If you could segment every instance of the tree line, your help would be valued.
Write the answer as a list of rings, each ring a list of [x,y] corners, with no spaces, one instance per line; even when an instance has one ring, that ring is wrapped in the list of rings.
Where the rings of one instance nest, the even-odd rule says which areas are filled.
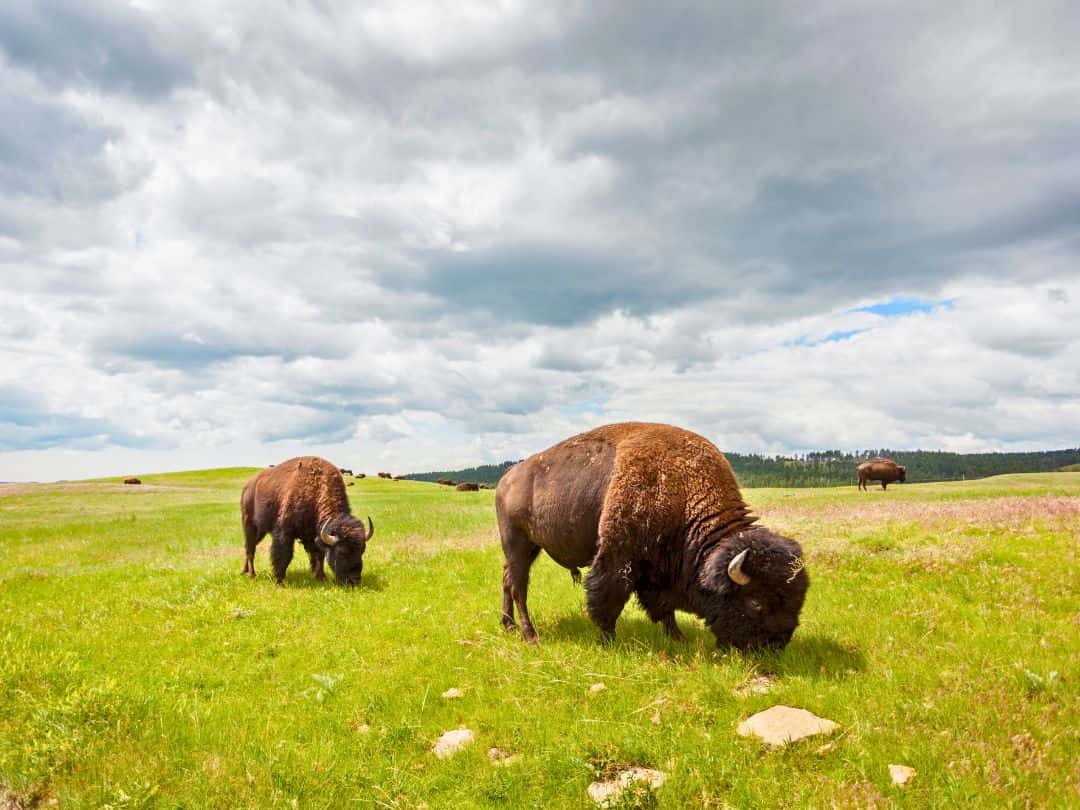
[[[855,483],[855,467],[864,461],[876,458],[889,458],[906,467],[907,482],[919,482],[973,479],[1002,474],[1058,471],[1067,467],[1080,468],[1080,448],[1035,452],[1001,452],[965,454],[926,450],[904,451],[883,448],[850,453],[837,450],[816,451],[788,456],[771,456],[756,454],[725,453],[741,485],[745,487],[809,487],[836,486]],[[517,462],[506,461],[495,465],[484,465],[458,470],[411,474],[403,477],[412,480],[435,482],[440,478],[496,485],[503,474]]]

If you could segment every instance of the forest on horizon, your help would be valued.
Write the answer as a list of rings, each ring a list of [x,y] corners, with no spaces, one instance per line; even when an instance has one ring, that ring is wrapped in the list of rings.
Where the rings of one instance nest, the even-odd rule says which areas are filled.
[[[855,467],[864,461],[876,458],[889,458],[906,467],[906,482],[923,482],[973,479],[1012,473],[1052,472],[1080,465],[1080,448],[1034,452],[1002,452],[966,454],[925,450],[903,451],[883,448],[850,453],[837,450],[816,451],[788,456],[755,454],[725,453],[742,487],[819,487],[852,484],[856,482]],[[411,480],[436,482],[439,478],[496,485],[501,477],[516,461],[452,470],[409,474],[401,477]]]

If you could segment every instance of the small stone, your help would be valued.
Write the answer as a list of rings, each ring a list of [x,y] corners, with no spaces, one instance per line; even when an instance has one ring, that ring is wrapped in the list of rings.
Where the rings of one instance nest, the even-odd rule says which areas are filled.
[[[443,692],[441,696],[444,699],[455,699],[463,697],[464,693],[460,688],[452,687]]]
[[[652,724],[657,725],[661,725],[661,716],[658,708],[653,714],[650,719]]]
[[[739,724],[738,733],[742,736],[758,736],[768,745],[779,746],[811,736],[830,733],[838,728],[838,724],[830,720],[819,717],[806,710],[781,705],[777,705],[756,714]]]
[[[816,754],[823,755],[835,749],[836,745],[832,742],[819,746],[816,750]]]
[[[606,686],[603,682],[599,682],[591,685],[589,691],[590,693],[594,694],[599,693],[606,690]]]
[[[588,794],[597,805],[605,807],[615,804],[626,791],[636,785],[646,785],[653,789],[659,789],[667,778],[667,774],[661,771],[634,766],[622,770],[612,779],[601,782],[593,782],[588,787]]]
[[[496,747],[491,747],[488,752],[488,757],[492,766],[497,767],[506,767],[520,760],[521,754],[512,754]]]
[[[433,749],[435,756],[440,759],[447,759],[461,749],[472,743],[475,737],[474,732],[464,727],[451,731],[445,732],[436,743]]]
[[[767,675],[758,675],[748,679],[735,688],[734,692],[737,697],[747,697],[751,695],[762,695],[767,694],[775,683],[774,679]]]
[[[903,787],[915,776],[916,772],[913,768],[907,766],[890,764],[888,768],[892,782],[898,786]]]

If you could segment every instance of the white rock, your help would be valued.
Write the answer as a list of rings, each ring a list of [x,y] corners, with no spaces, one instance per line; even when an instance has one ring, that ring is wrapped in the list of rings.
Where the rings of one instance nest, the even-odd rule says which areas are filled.
[[[588,787],[588,793],[595,803],[603,807],[611,805],[619,799],[625,791],[635,785],[647,785],[653,789],[659,788],[667,778],[667,774],[661,771],[634,766],[631,766],[619,772],[614,779],[602,782],[593,782]]]
[[[601,682],[591,684],[589,691],[594,694],[604,691],[607,688],[605,684]]]
[[[898,786],[904,786],[915,776],[916,772],[913,768],[907,766],[890,764],[888,768],[892,782]]]
[[[455,699],[463,697],[464,693],[460,688],[452,687],[443,692],[441,696],[444,699]]]
[[[766,743],[773,746],[779,746],[811,736],[832,733],[838,726],[835,722],[817,716],[807,710],[778,705],[756,714],[739,724],[738,733],[742,736],[758,736]]]
[[[446,732],[440,737],[433,748],[433,752],[437,758],[442,759],[448,758],[461,749],[472,743],[475,737],[474,732],[464,727]]]

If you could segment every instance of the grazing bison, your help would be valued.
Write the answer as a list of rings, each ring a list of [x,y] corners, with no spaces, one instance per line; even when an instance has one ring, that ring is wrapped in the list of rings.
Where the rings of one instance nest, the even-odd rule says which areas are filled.
[[[123,480],[123,484],[128,485],[141,485],[142,483],[140,479],[136,477],[130,477]]]
[[[858,479],[858,490],[867,490],[866,481],[880,481],[883,490],[887,490],[887,484],[898,481],[902,483],[906,481],[906,468],[888,459],[878,459],[871,461],[865,462],[857,466],[856,472]]]
[[[311,456],[292,459],[260,472],[245,485],[240,499],[246,556],[243,573],[255,577],[254,558],[256,546],[268,531],[272,536],[270,555],[276,581],[281,586],[294,552],[294,540],[300,540],[309,556],[311,568],[318,580],[325,580],[324,561],[327,557],[338,583],[355,586],[361,579],[364,551],[375,530],[369,516],[367,527],[351,514],[344,481],[337,467],[321,458]]]
[[[468,482],[461,482],[456,485],[456,491],[478,491],[479,487],[476,483]]]
[[[616,620],[633,592],[648,615],[675,639],[683,639],[674,618],[676,609],[702,616],[720,645],[784,647],[794,632],[809,583],[799,544],[759,526],[741,497],[734,475],[724,455],[705,438],[677,427],[646,422],[608,425],[570,438],[513,466],[502,478],[496,489],[496,509],[504,556],[502,623],[513,630],[515,604],[526,641],[538,641],[526,608],[530,566],[542,549],[577,578],[578,567],[591,566],[585,580],[587,611],[606,639],[613,638]]]
[[[378,475],[379,478],[392,479],[393,477],[391,473],[387,472],[379,472]]]
[[[440,485],[449,486],[454,486],[455,482],[451,479],[445,478],[439,478],[436,483]]]

